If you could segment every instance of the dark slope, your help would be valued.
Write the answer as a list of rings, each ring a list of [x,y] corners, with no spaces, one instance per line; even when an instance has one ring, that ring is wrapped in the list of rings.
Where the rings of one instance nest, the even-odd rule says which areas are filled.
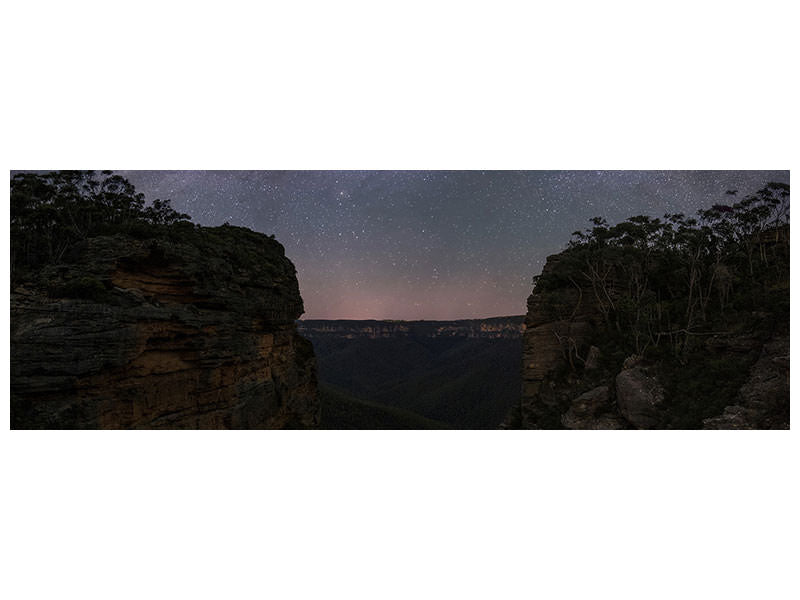
[[[430,337],[413,335],[374,338],[368,337],[341,338],[334,331],[327,334],[317,333],[311,337],[317,356],[320,382],[334,386],[352,396],[412,412],[457,428],[474,429],[498,427],[513,404],[518,401],[521,385],[520,371],[521,341],[517,338]]]
[[[358,399],[331,385],[321,385],[320,390],[320,399],[322,408],[320,429],[357,429],[361,430],[370,429],[415,430],[428,429],[448,429],[445,423],[424,418],[414,413],[393,407]]]

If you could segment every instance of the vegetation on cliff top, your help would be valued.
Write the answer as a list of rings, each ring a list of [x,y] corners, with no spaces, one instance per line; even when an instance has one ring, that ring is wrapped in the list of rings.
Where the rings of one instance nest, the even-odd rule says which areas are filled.
[[[601,312],[607,329],[622,336],[630,353],[641,354],[651,348],[663,348],[665,342],[677,357],[689,350],[695,336],[711,334],[714,326],[734,323],[742,311],[773,309],[786,314],[788,309],[789,185],[770,183],[754,195],[730,206],[720,204],[698,212],[699,220],[680,214],[666,214],[663,220],[639,215],[612,227],[601,217],[592,219],[593,227],[573,234],[574,238],[560,258],[558,268],[534,278],[536,289],[543,292],[571,286],[591,289],[593,301]],[[575,309],[552,304],[553,310]]]
[[[592,227],[575,233],[568,247],[541,276],[534,278],[535,292],[547,300],[544,305],[554,319],[571,320],[583,302],[596,306],[601,320],[596,341],[608,369],[620,368],[625,358],[633,354],[657,364],[673,404],[664,426],[697,427],[703,418],[714,416],[733,400],[758,352],[722,356],[708,350],[712,339],[723,345],[736,337],[748,336],[762,340],[789,329],[789,185],[771,182],[756,193],[730,205],[720,203],[698,213],[697,219],[680,214],[666,214],[662,219],[639,215],[611,227],[601,216],[592,219]],[[562,339],[565,356],[573,369],[584,363],[586,349]]]
[[[44,174],[32,173],[16,173],[11,180],[11,260],[12,274],[26,268],[32,268],[59,261],[72,244],[90,237],[119,233],[142,234],[153,226],[166,226],[190,219],[189,215],[177,212],[170,206],[170,202],[157,199],[149,206],[145,206],[145,197],[126,179],[109,171],[55,171]]]
[[[232,267],[257,272],[276,267],[265,260],[264,246],[267,242],[283,255],[283,247],[270,236],[226,224],[220,227],[201,227],[191,222],[189,215],[173,210],[169,200],[156,199],[147,205],[144,194],[137,192],[134,185],[125,178],[110,171],[54,171],[46,173],[15,173],[11,180],[11,266],[12,284],[22,280],[46,266],[68,260],[71,249],[81,248],[81,243],[91,238],[121,234],[137,239],[163,239],[173,242],[190,244],[205,254],[222,254]],[[70,297],[95,297],[100,291],[94,281],[76,281],[57,288]]]

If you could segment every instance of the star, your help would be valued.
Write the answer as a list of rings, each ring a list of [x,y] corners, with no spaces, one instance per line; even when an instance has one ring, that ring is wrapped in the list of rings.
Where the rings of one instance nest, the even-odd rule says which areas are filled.
[[[226,222],[276,236],[295,265],[306,312],[303,318],[452,319],[524,314],[532,277],[539,274],[547,256],[563,250],[575,231],[587,228],[592,217],[603,216],[612,224],[638,214],[660,217],[667,212],[692,214],[715,203],[732,203],[772,181],[789,182],[789,171],[208,171],[119,171],[150,199],[167,197],[178,211],[189,213],[198,224],[213,226]],[[729,190],[738,190],[736,197],[725,193]]]

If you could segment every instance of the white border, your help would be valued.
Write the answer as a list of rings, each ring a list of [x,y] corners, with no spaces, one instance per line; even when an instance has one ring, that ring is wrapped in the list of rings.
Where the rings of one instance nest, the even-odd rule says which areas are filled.
[[[542,3],[337,2],[269,3],[146,2],[116,6],[90,1],[17,3],[3,8],[3,170],[39,168],[201,169],[356,168],[653,169],[790,169],[796,162],[796,34],[790,2],[694,2],[662,4],[618,1]],[[797,437],[794,432],[447,432],[237,432],[41,433],[9,432],[6,401],[1,444],[4,598],[343,597],[410,597],[793,598],[797,597]],[[8,323],[3,322],[3,379],[8,390]],[[2,303],[8,315],[8,272],[4,270]],[[3,252],[8,256],[8,226],[3,228]]]

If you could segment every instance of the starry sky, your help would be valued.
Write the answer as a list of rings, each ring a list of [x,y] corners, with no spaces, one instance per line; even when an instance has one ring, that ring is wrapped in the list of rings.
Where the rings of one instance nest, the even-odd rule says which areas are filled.
[[[205,225],[228,223],[275,235],[296,267],[307,319],[455,319],[524,314],[533,276],[539,274],[547,256],[563,249],[575,230],[587,228],[590,217],[603,216],[612,224],[638,214],[661,216],[667,212],[695,213],[697,209],[731,201],[725,190],[739,190],[739,196],[755,191],[769,181],[789,182],[789,171],[120,171],[149,199],[170,199],[174,208],[190,214],[195,222]]]

